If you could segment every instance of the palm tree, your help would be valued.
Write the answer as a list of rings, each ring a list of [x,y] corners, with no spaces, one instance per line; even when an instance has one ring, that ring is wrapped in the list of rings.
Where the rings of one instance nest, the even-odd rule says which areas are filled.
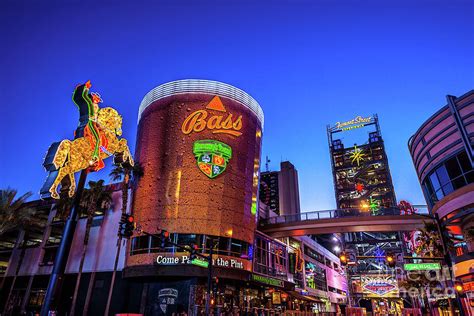
[[[118,181],[122,180],[122,204],[121,211],[122,215],[126,214],[128,202],[129,195],[128,195],[130,175],[132,176],[132,185],[136,185],[138,181],[143,175],[144,172],[142,167],[139,162],[135,162],[134,166],[119,164],[111,171],[110,176],[113,181]],[[107,303],[104,315],[108,316],[113,290],[119,258],[122,240],[120,235],[117,244],[117,248],[112,277],[110,286],[109,290]]]
[[[417,238],[418,245],[415,251],[418,255],[422,256],[431,257],[440,257],[444,255],[442,240],[437,227],[436,223],[432,222],[425,222],[424,227],[420,230],[420,234]]]
[[[60,220],[62,221],[66,221],[66,220],[69,215],[70,210],[71,211],[74,201],[74,197],[69,197],[69,195],[67,194],[60,194],[60,199],[55,202],[54,209],[56,210],[56,214],[55,217]]]
[[[30,192],[26,193],[20,197],[16,198],[17,191],[9,188],[0,191],[0,236],[1,236],[8,232],[22,229],[26,232],[22,239],[25,240],[28,232],[28,228],[32,226],[39,226],[39,223],[34,216],[36,214],[36,210],[27,206],[26,201],[33,194]],[[5,305],[4,314],[9,313],[9,303],[12,292],[14,288],[19,271],[22,265],[25,254],[25,247],[21,247],[19,258]],[[3,278],[0,289],[4,287],[4,282],[6,278]]]
[[[89,181],[89,188],[84,190],[83,196],[80,202],[81,207],[86,210],[87,218],[84,238],[83,243],[83,250],[79,266],[79,269],[72,302],[71,306],[70,315],[74,315],[76,306],[79,287],[82,275],[82,272],[88,245],[93,218],[97,210],[98,211],[105,211],[109,206],[112,200],[111,195],[104,185],[104,180],[96,181]],[[93,271],[89,282],[95,283],[95,272]],[[87,308],[86,304],[85,308]]]
[[[25,207],[26,200],[32,196],[31,192],[26,193],[20,197],[16,198],[17,191],[9,188],[0,191],[0,236],[10,231],[25,227],[34,220],[35,210],[27,207]]]

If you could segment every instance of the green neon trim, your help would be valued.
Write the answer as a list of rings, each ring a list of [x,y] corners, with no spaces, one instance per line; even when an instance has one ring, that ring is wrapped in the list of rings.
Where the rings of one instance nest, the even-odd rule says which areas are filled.
[[[202,267],[207,268],[208,268],[209,264],[208,262],[203,260],[197,259],[193,259],[191,262],[191,264]]]
[[[193,145],[193,151],[195,155],[198,155],[206,153],[216,153],[221,154],[224,158],[228,159],[232,158],[232,148],[228,145],[224,143],[218,141],[210,140],[197,140]]]
[[[252,215],[256,215],[257,211],[257,203],[255,202],[253,202],[251,206],[251,211]]]
[[[90,118],[94,116],[94,110],[92,104],[92,102],[88,96],[87,91],[88,93],[89,89],[85,87],[84,88],[82,92],[82,97],[86,102],[88,106],[89,120],[87,124],[92,132],[93,135],[96,140],[93,156],[93,158],[99,158],[99,136],[93,125]],[[75,103],[73,98],[73,101],[79,109],[79,106]]]
[[[440,263],[412,263],[408,264],[404,264],[404,270],[409,271],[418,271],[435,270],[439,270],[442,268],[441,267]]]

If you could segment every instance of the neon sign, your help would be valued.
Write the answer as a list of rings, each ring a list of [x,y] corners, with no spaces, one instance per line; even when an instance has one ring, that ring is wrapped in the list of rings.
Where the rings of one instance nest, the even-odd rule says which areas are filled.
[[[188,265],[192,264],[197,265],[204,267],[204,264],[199,264],[203,262],[198,263],[197,260],[190,260],[189,255],[173,256],[158,255],[155,261],[157,265]],[[246,266],[243,261],[236,259],[231,259],[223,257],[213,257],[213,265],[225,268],[243,269],[248,270]]]
[[[355,161],[357,164],[357,166],[360,166],[360,162],[365,160],[364,155],[365,157],[365,155],[362,150],[355,145],[354,148],[350,156],[350,158],[353,165]]]
[[[111,156],[120,157],[123,162],[126,162],[133,166],[134,162],[125,138],[121,138],[122,132],[122,118],[116,110],[110,107],[99,108],[98,103],[103,102],[98,94],[88,93],[91,86],[90,80],[84,84],[77,86],[73,94],[73,100],[79,109],[80,115],[79,127],[75,130],[75,139],[72,141],[67,139],[52,144],[48,150],[43,165],[49,173],[48,177],[40,192],[42,198],[50,196],[55,199],[59,199],[58,186],[64,184],[63,179],[69,178],[68,190],[68,194],[71,198],[74,195],[76,186],[75,181],[74,174],[82,170],[98,171],[104,167],[103,160]]]
[[[364,118],[360,116],[358,116],[353,119],[345,122],[337,122],[335,126],[336,129],[340,129],[341,131],[345,131],[363,127],[372,121],[372,117],[368,117]]]
[[[368,295],[370,297],[394,297],[398,296],[398,285],[396,280],[392,276],[386,275],[381,275],[379,276],[361,276],[363,293]]]
[[[225,117],[222,115],[214,115],[210,116],[208,110],[214,110],[223,113],[227,113],[227,112],[219,97],[215,96],[206,107],[207,110],[198,110],[190,114],[184,121],[181,128],[183,133],[187,135],[194,132],[197,133],[201,132],[206,129],[211,130],[213,134],[222,133],[237,137],[243,134],[239,131],[242,129],[242,115],[238,116],[234,121],[233,115],[230,113]]]
[[[228,162],[232,156],[232,148],[228,145],[224,143],[218,141],[212,140],[199,140],[193,143],[193,151],[199,168],[204,174],[210,178],[214,178],[224,172],[227,166]]]
[[[403,200],[399,202],[398,206],[400,209],[402,215],[409,214],[415,214],[417,210],[417,209],[414,208],[412,204],[404,200]]]
[[[409,271],[420,271],[435,270],[439,270],[442,268],[441,267],[440,263],[411,263],[407,264],[404,264],[404,270]]]
[[[280,287],[284,287],[284,282],[285,281],[272,278],[259,275],[255,274],[251,274],[251,280],[254,281],[268,285],[273,286]]]

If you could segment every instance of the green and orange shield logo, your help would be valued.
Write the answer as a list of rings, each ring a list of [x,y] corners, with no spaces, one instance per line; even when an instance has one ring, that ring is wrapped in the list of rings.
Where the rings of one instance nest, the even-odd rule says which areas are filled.
[[[218,141],[212,140],[199,140],[193,143],[193,151],[199,168],[204,174],[210,178],[214,178],[223,173],[227,166],[229,160],[232,156],[232,148],[228,145],[224,143]]]

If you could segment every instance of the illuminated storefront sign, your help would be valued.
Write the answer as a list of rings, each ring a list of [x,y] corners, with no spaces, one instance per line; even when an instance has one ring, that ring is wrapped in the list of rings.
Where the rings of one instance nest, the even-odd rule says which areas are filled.
[[[272,295],[272,304],[276,304],[277,305],[281,304],[281,297],[280,292],[273,292]]]
[[[364,118],[360,116],[358,116],[353,119],[345,122],[337,122],[334,128],[344,131],[350,130],[363,127],[372,121],[372,117],[368,117]]]
[[[228,145],[224,143],[218,141],[212,140],[199,140],[193,143],[193,152],[196,158],[198,167],[204,174],[210,178],[214,178],[224,172],[227,166],[228,161],[232,156],[232,148]]]
[[[257,282],[272,286],[280,287],[284,287],[284,282],[285,281],[272,278],[254,274],[251,275],[251,280]]]
[[[204,110],[198,110],[187,116],[182,125],[181,131],[185,134],[198,133],[204,131],[205,129],[210,130],[214,134],[222,133],[231,135],[237,137],[243,134],[239,131],[242,129],[242,114],[235,119],[231,113],[224,117],[224,114],[216,115],[212,115],[206,110],[212,110],[223,113],[227,113],[227,112],[219,97],[215,96],[209,103]]]
[[[442,268],[441,267],[440,263],[412,263],[408,264],[404,264],[404,270],[409,271],[418,271],[435,270],[439,270]]]
[[[200,260],[199,264],[197,259],[190,260],[189,255],[174,255],[176,256],[168,255],[158,255],[155,262],[159,265],[180,265],[193,264],[198,265],[204,267],[204,260]],[[250,265],[242,260],[235,258],[220,256],[213,256],[213,265],[218,267],[238,269],[245,270],[250,270]]]
[[[392,276],[388,275],[377,275],[375,276],[361,276],[361,281],[362,293],[369,297],[398,297],[399,293],[398,284],[396,280]]]

